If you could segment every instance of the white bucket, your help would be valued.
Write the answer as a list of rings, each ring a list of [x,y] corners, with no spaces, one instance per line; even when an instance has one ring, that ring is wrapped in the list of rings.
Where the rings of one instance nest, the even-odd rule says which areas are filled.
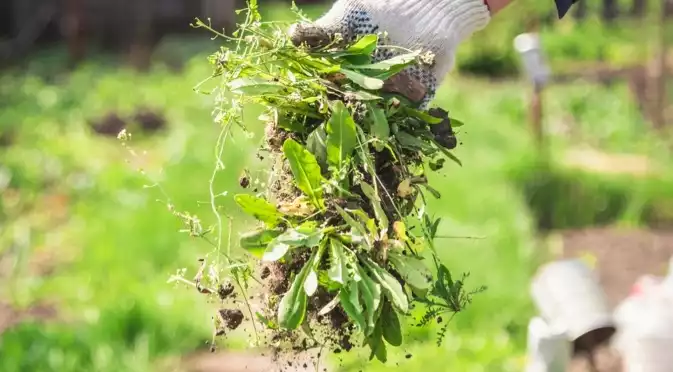
[[[534,317],[529,323],[528,329],[527,352],[527,364],[525,372],[565,372],[569,364],[572,355],[570,343],[565,333],[561,331],[551,329],[547,323],[542,319],[538,317]]]
[[[564,330],[570,340],[577,343],[584,343],[589,339],[590,349],[607,340],[614,331],[614,324],[611,312],[608,307],[605,295],[594,273],[581,261],[572,259],[553,262],[541,267],[532,282],[532,297],[542,316],[552,329]]]

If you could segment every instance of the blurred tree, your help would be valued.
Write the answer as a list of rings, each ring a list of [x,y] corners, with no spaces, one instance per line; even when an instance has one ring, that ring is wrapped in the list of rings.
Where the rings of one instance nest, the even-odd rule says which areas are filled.
[[[616,20],[619,15],[619,4],[617,0],[603,0],[603,4],[602,15],[604,21],[608,22],[612,22]]]
[[[646,13],[647,7],[647,0],[633,0],[631,12],[631,15],[634,17],[639,18],[643,17]]]

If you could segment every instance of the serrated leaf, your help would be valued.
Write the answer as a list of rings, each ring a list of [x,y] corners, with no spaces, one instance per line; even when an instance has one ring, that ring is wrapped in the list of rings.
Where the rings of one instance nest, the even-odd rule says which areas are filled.
[[[363,181],[360,185],[363,192],[369,199],[373,207],[375,216],[378,222],[379,229],[384,233],[388,230],[389,221],[381,205],[381,200],[378,194],[374,188],[370,185],[364,182]]]
[[[432,274],[429,269],[422,260],[414,257],[406,256],[393,252],[389,252],[388,259],[405,282],[410,286],[421,291],[428,290],[432,284]]]
[[[343,244],[337,239],[331,238],[330,241],[330,267],[328,271],[328,275],[331,280],[339,283],[343,285],[346,284],[346,280],[348,272]]]
[[[350,80],[356,84],[368,90],[378,90],[383,88],[384,82],[383,80],[365,75],[361,73],[351,70],[341,68],[340,71]]]
[[[352,153],[357,143],[355,123],[353,119],[342,101],[337,101],[332,110],[332,115],[327,123],[326,132],[327,130],[327,160],[329,164],[339,169],[343,166],[347,159]]]
[[[389,273],[369,258],[363,256],[362,261],[369,269],[373,279],[377,281],[381,286],[385,295],[398,310],[403,313],[407,313],[409,309],[409,304],[408,299],[400,283]]]
[[[382,310],[381,317],[381,321],[384,326],[382,329],[383,339],[391,345],[397,347],[401,346],[403,339],[402,335],[400,322],[397,314],[391,306],[386,302]]]
[[[283,89],[283,85],[279,83],[256,78],[239,78],[228,83],[227,86],[231,91],[237,94],[256,95],[262,95],[272,93],[277,93]]]
[[[300,144],[292,139],[288,139],[284,142],[283,151],[290,164],[293,175],[298,188],[307,195],[309,199],[315,206],[321,210],[325,208],[322,187],[322,177],[320,167],[317,162],[316,157],[307,150]]]
[[[318,278],[316,272],[312,269],[311,269],[307,276],[305,281],[304,284],[304,290],[308,297],[309,296],[313,296],[317,290],[318,286]]]
[[[314,129],[308,137],[306,142],[307,148],[316,158],[321,167],[327,168],[327,131],[325,130],[325,126],[326,125],[322,124],[315,129]]]
[[[347,50],[349,53],[356,54],[362,54],[369,55],[373,53],[376,48],[378,40],[378,36],[374,34],[369,34],[362,37],[353,44],[348,47]]]
[[[359,298],[359,289],[356,281],[350,281],[348,285],[342,288],[340,292],[340,304],[350,319],[354,321],[357,326],[362,330],[366,330],[367,324],[363,314]]]
[[[273,227],[282,221],[283,215],[277,210],[275,206],[270,203],[266,200],[249,194],[241,194],[234,196],[234,199],[241,209],[248,214],[272,227]]]

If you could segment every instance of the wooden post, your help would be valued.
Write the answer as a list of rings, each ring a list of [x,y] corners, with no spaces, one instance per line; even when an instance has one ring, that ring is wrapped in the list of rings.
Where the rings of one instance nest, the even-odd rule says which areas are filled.
[[[67,41],[71,66],[74,66],[84,58],[86,42],[85,38],[83,0],[65,0],[65,14],[63,18],[63,27],[64,35]]]
[[[540,149],[544,148],[544,140],[543,117],[543,84],[534,83],[533,88],[530,106],[530,113],[529,111],[531,129],[536,143]]]
[[[544,87],[549,78],[550,72],[545,60],[541,47],[539,38],[536,33],[526,33],[517,36],[514,41],[515,48],[520,54],[524,67],[524,69],[532,85],[532,94],[529,109],[529,121],[532,133],[537,146],[540,151],[545,151],[544,140],[543,109],[543,93]]]

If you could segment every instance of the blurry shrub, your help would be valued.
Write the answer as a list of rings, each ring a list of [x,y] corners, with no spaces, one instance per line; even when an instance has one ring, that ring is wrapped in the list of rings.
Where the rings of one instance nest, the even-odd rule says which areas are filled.
[[[515,55],[510,52],[502,52],[497,50],[487,49],[476,51],[457,61],[457,70],[461,73],[492,78],[501,78],[515,76],[519,74],[518,66],[518,62]]]
[[[542,231],[557,229],[568,229],[607,225],[626,219],[639,225],[654,227],[673,226],[673,185],[667,180],[636,179],[626,176],[595,174],[573,169],[567,169],[542,161],[531,164],[521,164],[512,170],[510,174],[514,183],[519,187],[537,223],[537,228]]]

